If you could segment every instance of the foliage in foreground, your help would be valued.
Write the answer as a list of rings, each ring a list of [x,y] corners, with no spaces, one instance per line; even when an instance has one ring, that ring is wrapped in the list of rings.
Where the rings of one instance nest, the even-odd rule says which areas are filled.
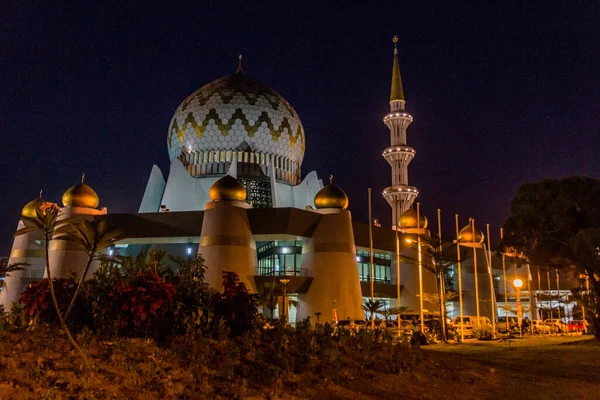
[[[170,343],[160,346],[146,339],[116,338],[109,341],[83,330],[78,338],[92,365],[89,371],[82,375],[75,355],[56,329],[40,326],[33,332],[10,333],[0,330],[0,348],[11,348],[23,356],[11,358],[10,351],[0,355],[0,383],[0,390],[17,388],[23,397],[55,398],[72,396],[90,398],[180,398],[241,398],[254,395],[269,398],[285,391],[303,397],[302,392],[330,383],[344,385],[360,380],[365,383],[376,374],[395,374],[416,368],[422,359],[422,352],[418,349],[378,342],[371,333],[365,332],[351,336],[344,331],[337,334],[328,324],[312,331],[306,323],[295,329],[277,323],[271,330],[254,330],[249,334],[233,338],[224,331],[222,336],[217,338],[188,335],[174,337]]]

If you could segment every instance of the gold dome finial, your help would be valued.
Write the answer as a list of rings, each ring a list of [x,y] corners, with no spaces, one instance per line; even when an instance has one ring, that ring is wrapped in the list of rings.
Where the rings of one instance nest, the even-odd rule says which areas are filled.
[[[421,213],[419,217],[417,217],[417,210],[414,208],[410,208],[401,214],[398,220],[398,226],[400,230],[407,229],[426,229],[428,225],[428,220],[426,216]]]
[[[242,67],[242,56],[241,53],[238,57],[238,67],[236,71],[236,73],[241,73],[243,72]]]
[[[317,209],[328,208],[334,208],[345,209],[348,207],[349,203],[348,197],[344,191],[336,186],[332,183],[333,179],[333,175],[330,175],[330,184],[326,186],[317,193],[314,199],[314,202]]]
[[[68,207],[97,208],[99,204],[99,198],[95,191],[88,185],[84,183],[85,174],[82,174],[81,183],[75,185],[70,188],[63,194],[62,199],[63,206]]]
[[[32,218],[36,218],[37,217],[37,213],[36,211],[39,207],[44,201],[42,198],[42,190],[40,190],[38,198],[30,201],[23,207],[21,212],[21,216]]]
[[[41,191],[40,189],[39,195],[39,199],[42,199],[43,188]]]
[[[469,218],[469,224],[460,230],[457,238],[460,245],[468,247],[478,247],[484,240],[484,235],[482,231],[474,227],[474,222],[473,218]],[[473,232],[475,233],[473,236]]]
[[[238,201],[243,202],[246,198],[247,195],[245,186],[235,178],[230,175],[225,175],[225,176],[217,180],[210,188],[209,194],[212,201],[218,201],[222,200],[229,201]]]

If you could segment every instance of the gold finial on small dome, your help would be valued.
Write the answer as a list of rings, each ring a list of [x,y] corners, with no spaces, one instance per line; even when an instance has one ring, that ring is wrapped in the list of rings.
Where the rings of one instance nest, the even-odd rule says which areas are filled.
[[[417,218],[417,210],[414,208],[410,208],[400,215],[398,222],[399,229],[426,229],[428,225],[428,219],[424,214],[420,214],[419,218]]]
[[[314,202],[317,209],[328,208],[332,208],[347,209],[349,202],[348,197],[344,191],[336,186],[332,183],[333,179],[333,175],[330,175],[330,184],[326,186],[317,193],[314,199]]]
[[[462,245],[470,245],[474,244],[478,245],[484,242],[484,235],[482,231],[476,228],[473,228],[473,222],[474,222],[472,218],[469,219],[469,224],[460,230],[458,236],[458,242]],[[473,239],[473,231],[474,229],[475,235]]]
[[[225,175],[225,176],[217,180],[210,188],[209,194],[212,201],[218,201],[222,200],[231,201],[239,201],[243,202],[246,198],[246,189],[242,183],[230,175]]]
[[[99,198],[96,192],[88,185],[84,183],[85,174],[82,174],[81,183],[75,185],[70,188],[63,194],[62,199],[63,206],[68,207],[97,208],[99,204]]]
[[[36,218],[37,217],[37,213],[36,211],[43,202],[42,195],[42,190],[40,190],[38,198],[30,201],[23,207],[21,212],[21,216],[32,218]]]

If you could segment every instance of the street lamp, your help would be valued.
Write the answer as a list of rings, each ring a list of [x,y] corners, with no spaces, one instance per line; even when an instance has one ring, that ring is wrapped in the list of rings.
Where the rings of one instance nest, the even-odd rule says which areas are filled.
[[[288,323],[288,319],[287,306],[288,306],[287,299],[287,285],[290,281],[290,279],[288,278],[283,278],[285,279],[280,279],[280,281],[284,286],[283,307],[283,314],[284,320],[286,324]]]
[[[523,283],[521,279],[517,278],[513,281],[513,284],[517,291],[517,316],[520,334],[520,337],[522,337],[522,308],[520,298],[520,288],[522,287]],[[507,327],[508,325],[508,320],[507,322]]]

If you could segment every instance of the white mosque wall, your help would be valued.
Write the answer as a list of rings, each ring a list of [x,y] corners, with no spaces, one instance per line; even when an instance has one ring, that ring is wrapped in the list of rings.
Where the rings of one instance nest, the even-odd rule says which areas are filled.
[[[43,244],[43,234],[39,231],[34,231],[15,237],[11,251],[8,265],[13,265],[19,263],[24,263],[29,265],[22,266],[23,270],[9,272],[5,278],[4,285],[0,293],[0,305],[4,306],[4,311],[9,311],[12,302],[17,302],[21,294],[30,282],[41,280],[44,276],[45,262],[45,254]],[[25,228],[23,221],[19,221],[17,230]]]
[[[158,212],[160,207],[163,194],[165,190],[166,182],[160,169],[157,165],[153,165],[138,213],[149,213]]]
[[[175,159],[171,164],[168,178],[166,184],[160,170],[157,166],[153,166],[139,211],[140,213],[161,211],[161,204],[170,211],[187,211],[204,210],[207,203],[211,201],[209,193],[211,187],[221,176],[213,177],[195,178],[190,175],[179,159]],[[323,188],[323,183],[318,178],[316,172],[312,170],[299,185],[293,186],[283,182],[275,181],[272,187],[274,207],[292,207],[303,209],[307,206],[314,207],[314,198],[318,191]]]

